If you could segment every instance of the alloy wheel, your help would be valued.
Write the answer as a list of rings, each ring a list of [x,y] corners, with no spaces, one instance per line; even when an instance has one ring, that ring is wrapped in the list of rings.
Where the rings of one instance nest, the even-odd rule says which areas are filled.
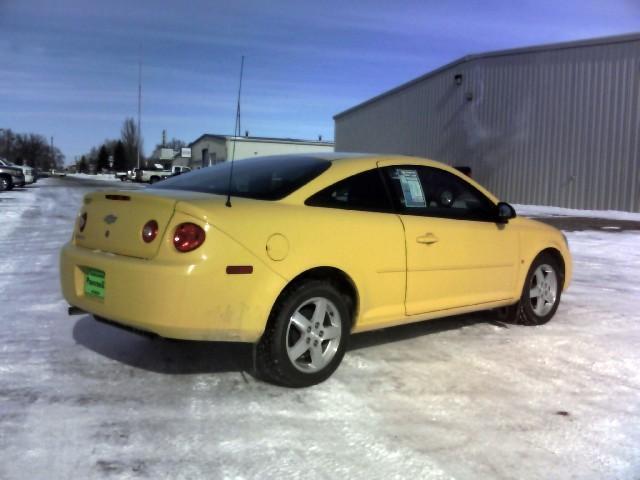
[[[556,272],[554,268],[547,264],[540,264],[531,278],[530,286],[529,299],[531,303],[531,307],[535,315],[539,317],[543,317],[549,313],[555,305],[558,294],[558,281]]]
[[[335,304],[327,298],[315,297],[307,300],[295,309],[289,320],[286,335],[286,349],[288,357],[295,368],[305,373],[318,372],[331,362],[339,347],[342,333],[342,323],[339,311]]]

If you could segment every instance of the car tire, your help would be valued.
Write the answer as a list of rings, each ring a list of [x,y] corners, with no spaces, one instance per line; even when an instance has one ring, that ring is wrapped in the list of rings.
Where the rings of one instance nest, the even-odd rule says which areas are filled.
[[[286,289],[274,306],[264,333],[255,350],[255,362],[258,375],[266,380],[279,385],[297,388],[315,385],[327,379],[337,368],[345,353],[351,326],[351,317],[348,300],[329,282],[318,280],[309,280]]]
[[[0,176],[0,191],[6,191],[11,190],[12,186],[12,183],[10,179],[4,176]]]
[[[498,316],[500,320],[509,323],[531,326],[543,325],[550,321],[557,309],[560,301],[564,279],[564,273],[555,257],[547,253],[541,253],[534,260],[526,276],[520,300],[514,305],[498,309]]]

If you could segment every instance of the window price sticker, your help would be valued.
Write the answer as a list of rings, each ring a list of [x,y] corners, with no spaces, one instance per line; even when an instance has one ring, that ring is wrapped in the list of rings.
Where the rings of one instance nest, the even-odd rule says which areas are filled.
[[[405,206],[409,208],[422,208],[426,207],[425,197],[422,188],[418,174],[416,170],[396,169],[396,175],[399,180],[405,201]]]

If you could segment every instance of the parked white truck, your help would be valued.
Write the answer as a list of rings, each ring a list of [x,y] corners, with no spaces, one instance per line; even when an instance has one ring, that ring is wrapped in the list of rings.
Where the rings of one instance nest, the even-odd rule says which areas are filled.
[[[138,182],[151,183],[151,184],[169,177],[190,171],[190,168],[185,166],[175,166],[170,169],[166,169],[160,164],[154,164],[152,169],[136,169],[135,181]]]

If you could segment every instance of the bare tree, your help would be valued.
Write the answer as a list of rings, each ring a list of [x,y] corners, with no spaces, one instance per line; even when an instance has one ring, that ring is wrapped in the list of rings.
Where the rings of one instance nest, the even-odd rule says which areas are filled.
[[[156,149],[161,148],[170,148],[176,151],[179,150],[187,145],[185,141],[176,138],[172,138],[171,140],[166,142],[164,145],[161,143],[156,145]]]
[[[143,141],[141,136],[139,133],[134,119],[130,117],[125,119],[121,131],[121,139],[125,149],[127,159],[127,163],[129,167],[137,166],[138,152],[142,161],[143,155]]]
[[[0,156],[20,165],[27,165],[39,168],[43,170],[47,170],[51,168],[60,168],[64,163],[64,156],[57,147],[52,150],[50,145],[44,136],[32,133],[22,134],[17,134],[8,129],[3,129],[0,132]]]

